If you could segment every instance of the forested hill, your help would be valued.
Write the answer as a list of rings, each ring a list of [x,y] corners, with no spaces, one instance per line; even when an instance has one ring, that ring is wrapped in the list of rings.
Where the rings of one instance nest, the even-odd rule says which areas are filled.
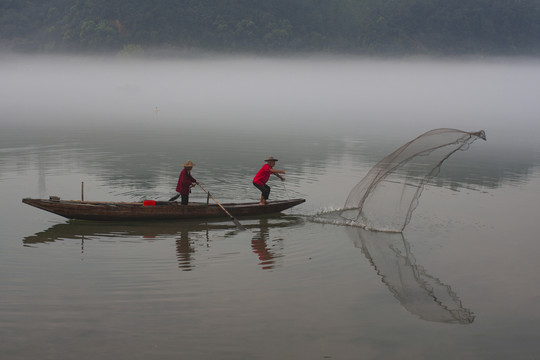
[[[470,54],[540,54],[540,0],[262,0],[0,0],[0,48],[20,52],[64,53],[69,52],[113,52],[127,55],[166,49],[172,50],[195,49],[231,53],[317,52],[371,54],[445,54],[449,55]]]

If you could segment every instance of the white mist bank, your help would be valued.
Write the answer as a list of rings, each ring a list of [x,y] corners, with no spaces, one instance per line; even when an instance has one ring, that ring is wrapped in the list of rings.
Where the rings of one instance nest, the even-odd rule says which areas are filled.
[[[510,126],[538,134],[537,120],[540,114],[540,60],[425,60],[393,60],[353,58],[272,59],[264,58],[208,58],[181,60],[127,60],[115,58],[49,57],[27,57],[5,56],[0,67],[0,94],[1,122],[28,125],[87,125],[152,126],[156,123],[163,127],[209,126],[258,129],[262,131],[279,127],[284,131],[342,128],[357,131],[386,131],[395,127],[411,129],[411,135],[434,128],[451,127],[469,131],[484,129],[488,132]]]

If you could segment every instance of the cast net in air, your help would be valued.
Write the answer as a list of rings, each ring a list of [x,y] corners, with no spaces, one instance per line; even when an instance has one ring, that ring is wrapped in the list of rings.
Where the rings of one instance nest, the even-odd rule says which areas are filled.
[[[429,131],[402,146],[376,164],[358,184],[352,189],[340,214],[355,225],[374,230],[396,232],[401,232],[409,222],[425,183],[431,178],[437,174],[442,163],[450,156],[458,150],[466,150],[470,144],[479,138],[487,140],[483,130],[476,132],[467,132],[455,129],[442,128]]]

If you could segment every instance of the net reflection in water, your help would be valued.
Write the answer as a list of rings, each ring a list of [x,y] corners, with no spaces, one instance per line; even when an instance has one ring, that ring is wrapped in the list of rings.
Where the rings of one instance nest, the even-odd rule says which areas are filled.
[[[383,282],[394,296],[406,310],[426,321],[457,324],[469,324],[473,322],[475,317],[471,310],[464,308],[457,294],[453,292],[450,286],[442,283],[439,279],[428,274],[422,266],[418,265],[410,249],[409,244],[402,233],[389,233],[368,231],[355,227],[349,227],[348,232],[355,246],[361,249],[363,253],[381,277]]]

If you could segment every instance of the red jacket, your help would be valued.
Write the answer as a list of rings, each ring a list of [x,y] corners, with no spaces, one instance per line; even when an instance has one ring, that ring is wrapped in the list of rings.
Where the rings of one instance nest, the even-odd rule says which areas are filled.
[[[272,169],[272,167],[268,164],[264,164],[261,169],[258,171],[253,180],[254,183],[256,183],[260,185],[265,185],[267,181],[268,181],[271,174],[270,169]]]
[[[184,168],[181,172],[179,176],[179,179],[177,184],[176,191],[183,195],[189,195],[190,191],[190,188],[191,184],[196,182],[195,178],[193,178],[188,170]]]

